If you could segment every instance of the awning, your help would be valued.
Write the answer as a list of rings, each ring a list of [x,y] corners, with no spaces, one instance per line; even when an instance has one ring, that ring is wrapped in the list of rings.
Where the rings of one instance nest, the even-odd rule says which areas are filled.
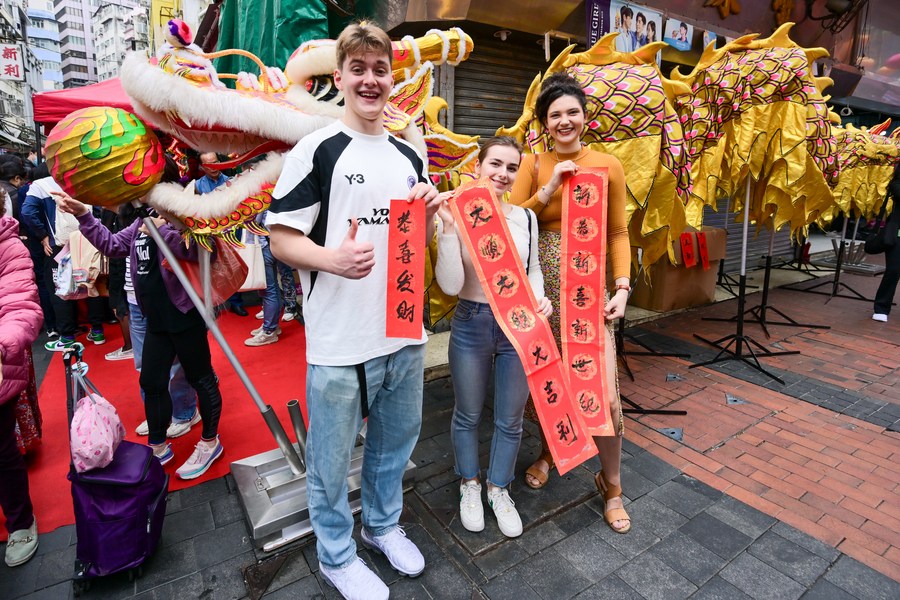
[[[102,82],[81,87],[61,90],[57,90],[39,93],[33,95],[34,118],[36,122],[51,126],[78,109],[96,106],[109,106],[133,112],[130,100],[123,90],[118,78],[114,78]]]
[[[18,146],[24,148],[28,148],[32,145],[26,142],[25,142],[13,135],[8,133],[1,129],[0,130],[0,146],[4,146],[11,145]]]

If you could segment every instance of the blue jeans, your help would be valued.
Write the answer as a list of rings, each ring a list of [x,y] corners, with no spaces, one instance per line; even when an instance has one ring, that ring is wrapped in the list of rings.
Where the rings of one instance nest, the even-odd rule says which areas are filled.
[[[272,333],[276,331],[281,314],[282,304],[282,300],[281,291],[278,285],[278,274],[276,266],[277,262],[272,254],[267,240],[264,237],[260,243],[264,262],[265,271],[266,287],[262,295],[262,300],[264,319],[263,328],[266,333]]]
[[[451,426],[451,437],[455,458],[457,474],[466,479],[478,477],[480,473],[478,429],[487,395],[492,368],[494,372],[494,425],[487,476],[488,482],[499,487],[507,487],[514,478],[514,469],[522,435],[523,413],[529,390],[523,366],[514,348],[496,321],[489,305],[460,299],[452,320],[449,347],[449,363],[455,395],[455,405]]]
[[[352,537],[354,520],[349,506],[347,476],[349,471],[351,452],[362,423],[359,379],[355,366],[339,367],[308,365],[307,399],[310,424],[307,445],[307,492],[311,521],[317,540],[317,553],[322,564],[332,568],[343,568],[356,559],[356,545]],[[362,524],[376,537],[397,528],[403,502],[402,477],[420,432],[423,388],[424,345],[411,345],[386,356],[364,362],[369,412],[362,475]]]
[[[197,398],[195,390],[188,382],[181,364],[176,360],[170,372],[169,390],[173,405],[173,412],[172,421],[177,422],[189,422],[193,417],[197,408]],[[147,321],[139,306],[129,302],[129,323],[132,342],[134,362],[136,370],[140,373],[142,366],[142,359],[143,349],[147,328]],[[141,396],[144,401],[144,392],[141,388]]]

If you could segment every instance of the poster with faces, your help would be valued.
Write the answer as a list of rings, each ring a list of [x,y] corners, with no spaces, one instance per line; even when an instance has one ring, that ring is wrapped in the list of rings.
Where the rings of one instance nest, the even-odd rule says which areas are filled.
[[[677,18],[670,18],[666,20],[663,41],[667,43],[675,49],[679,51],[690,51],[694,32],[693,26]]]
[[[620,52],[632,52],[649,43],[662,40],[662,14],[642,6],[631,3],[612,0],[610,4],[610,19],[611,31],[620,33],[616,39],[616,50]]]

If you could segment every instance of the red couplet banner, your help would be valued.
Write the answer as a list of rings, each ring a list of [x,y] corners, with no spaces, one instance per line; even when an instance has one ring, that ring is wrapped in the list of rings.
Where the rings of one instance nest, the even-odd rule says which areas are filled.
[[[607,387],[608,375],[606,351],[614,352],[613,348],[607,348],[604,315],[606,271],[608,168],[584,168],[564,182],[560,267],[561,277],[560,306],[562,351],[576,405],[591,434],[601,436],[615,435],[610,412]]]
[[[421,339],[423,324],[425,237],[426,229],[425,202],[419,201],[410,203],[405,199],[392,199],[390,205],[390,218],[388,242],[386,323],[386,336],[390,338],[400,338]]]
[[[541,426],[558,470],[562,474],[579,465],[598,452],[581,417],[581,412],[574,405],[563,363],[560,358],[548,321],[537,309],[537,302],[518,253],[513,243],[503,211],[488,183],[479,182],[463,186],[450,201],[458,233],[465,244],[496,319],[522,361]]]

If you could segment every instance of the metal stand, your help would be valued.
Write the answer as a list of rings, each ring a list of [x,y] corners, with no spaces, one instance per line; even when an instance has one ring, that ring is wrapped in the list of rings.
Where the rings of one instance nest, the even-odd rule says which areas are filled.
[[[868,298],[856,290],[841,281],[842,267],[845,255],[848,215],[845,215],[838,249],[836,253],[837,257],[833,280],[830,281],[826,280],[806,288],[800,288],[795,285],[783,286],[783,289],[816,294],[828,296],[826,304],[832,299],[836,297],[858,300],[869,302],[874,302],[874,299]],[[830,284],[832,286],[830,292],[817,289]],[[843,289],[850,294],[842,294],[838,292]],[[855,232],[858,227],[858,218],[853,235],[855,239]]]
[[[272,450],[232,463],[231,469],[254,540],[267,552],[312,533],[306,492],[305,429],[296,400],[288,404],[299,445],[292,445],[281,423],[270,405],[265,404],[226,340],[212,315],[212,307],[205,303],[194,289],[175,255],[165,242],[152,219],[145,215],[143,222],[210,331],[260,411],[278,447]],[[353,450],[348,478],[348,495],[353,513],[360,509],[360,492],[363,447],[358,447]],[[202,250],[200,256],[201,279],[206,298],[210,298],[209,256]],[[403,479],[404,490],[411,486],[415,478],[415,464],[409,460]]]
[[[663,357],[690,358],[690,353],[660,352],[652,348],[639,339],[625,332],[625,319],[623,318],[618,321],[615,330],[614,337],[617,355],[621,360],[623,366],[630,380],[635,382],[635,378],[628,362],[628,356],[652,356]],[[626,352],[624,343],[626,339],[630,342],[644,348],[644,351]]]
[[[744,324],[746,292],[746,269],[750,204],[750,176],[748,172],[746,183],[743,222],[741,261],[738,301],[738,308],[736,322],[737,326],[736,333],[714,340],[709,340],[695,333],[694,336],[704,342],[719,349],[719,353],[711,360],[693,364],[689,368],[705,366],[728,360],[736,360],[741,361],[784,385],[784,381],[763,368],[759,359],[767,357],[799,354],[799,351],[786,351],[772,352],[748,336],[744,334]]]
[[[752,314],[756,319],[745,320],[746,323],[759,323],[767,339],[771,337],[767,325],[789,326],[819,329],[830,329],[831,326],[802,323],[795,320],[776,308],[768,305],[768,299],[770,288],[770,278],[772,266],[772,254],[774,250],[774,240],[775,232],[773,228],[770,237],[768,253],[766,257],[761,303],[745,311],[744,314]],[[767,314],[770,311],[781,317],[784,321],[767,321]],[[703,320],[720,321],[735,321],[737,316],[729,318],[704,317]]]
[[[739,281],[725,271],[725,262],[724,257],[719,263],[716,286],[717,285],[736,298],[738,294],[734,290],[734,288],[739,286]],[[730,202],[730,198],[725,198],[725,217],[726,229],[727,231],[728,215]],[[759,286],[748,285],[747,288],[755,288]]]

